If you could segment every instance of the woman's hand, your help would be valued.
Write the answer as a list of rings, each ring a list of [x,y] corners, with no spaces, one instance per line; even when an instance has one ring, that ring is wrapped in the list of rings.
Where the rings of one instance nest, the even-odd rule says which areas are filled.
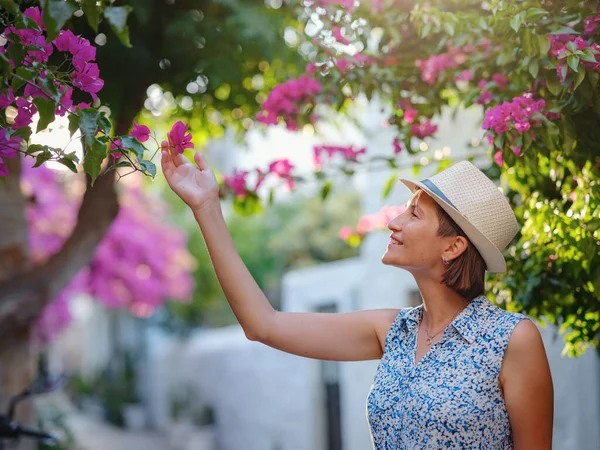
[[[200,152],[196,152],[194,157],[197,167],[181,154],[177,153],[170,137],[168,142],[164,140],[161,145],[162,153],[161,164],[164,175],[170,187],[192,210],[195,214],[209,204],[215,203],[219,204],[219,197],[218,195],[219,187],[213,172]]]

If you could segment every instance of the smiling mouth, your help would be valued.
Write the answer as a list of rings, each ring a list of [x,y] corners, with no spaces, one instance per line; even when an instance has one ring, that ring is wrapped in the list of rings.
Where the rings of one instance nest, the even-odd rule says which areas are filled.
[[[389,245],[394,245],[398,246],[403,245],[403,243],[394,239],[395,238],[390,238]]]

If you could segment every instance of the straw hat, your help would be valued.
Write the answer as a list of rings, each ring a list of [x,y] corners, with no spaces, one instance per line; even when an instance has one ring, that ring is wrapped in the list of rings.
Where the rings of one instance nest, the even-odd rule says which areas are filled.
[[[461,161],[427,179],[417,182],[404,179],[400,179],[413,193],[418,186],[432,197],[450,216],[465,233],[471,242],[478,250],[486,264],[487,272],[506,272],[506,264],[502,251],[512,240],[518,231],[518,224],[512,208],[505,197],[491,180],[473,164],[467,161]]]

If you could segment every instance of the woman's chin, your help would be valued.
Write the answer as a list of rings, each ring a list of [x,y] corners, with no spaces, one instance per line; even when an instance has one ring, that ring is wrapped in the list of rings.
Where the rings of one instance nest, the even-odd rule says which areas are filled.
[[[388,250],[384,253],[384,254],[381,259],[382,263],[386,265],[392,265],[397,266],[399,261],[398,257],[396,255],[390,254],[393,253]]]

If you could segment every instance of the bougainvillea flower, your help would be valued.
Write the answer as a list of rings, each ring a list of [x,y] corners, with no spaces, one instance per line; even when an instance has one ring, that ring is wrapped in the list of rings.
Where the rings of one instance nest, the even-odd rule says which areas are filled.
[[[182,123],[184,122],[178,121],[173,126],[170,132],[167,133],[167,134],[178,153],[183,153],[186,148],[194,148],[194,145],[191,141],[192,137],[191,133],[186,134],[189,126]]]

